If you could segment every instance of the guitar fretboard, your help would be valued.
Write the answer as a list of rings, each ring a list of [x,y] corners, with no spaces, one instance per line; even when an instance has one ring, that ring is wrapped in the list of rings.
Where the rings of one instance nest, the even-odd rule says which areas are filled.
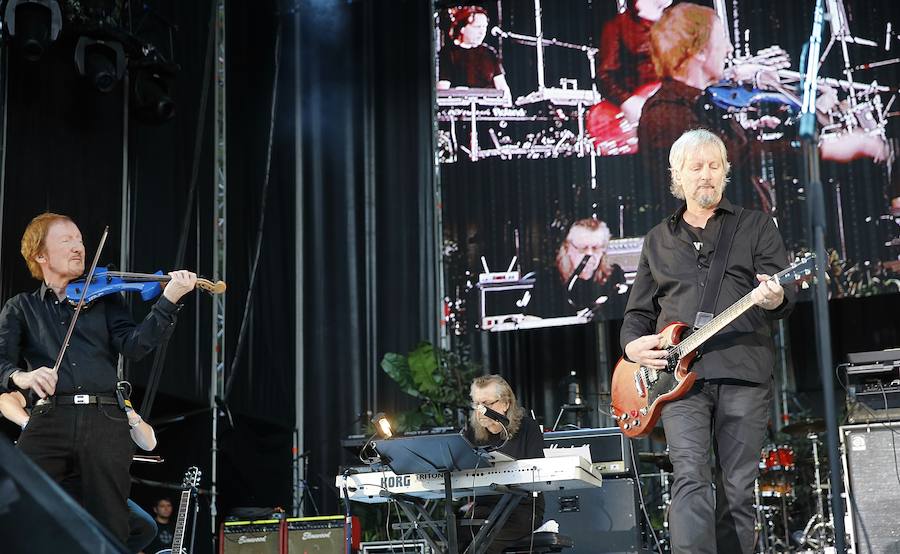
[[[751,291],[682,341],[672,349],[671,356],[675,356],[679,359],[698,348],[705,342],[749,309],[754,306]],[[811,262],[811,255],[802,262],[794,265],[771,277],[782,285],[797,281],[802,273],[797,271]],[[810,270],[806,270],[807,275]]]
[[[179,554],[182,552],[182,548],[185,531],[188,507],[191,490],[190,489],[182,491],[180,498],[179,511],[177,517],[175,530],[172,545],[172,554]]]

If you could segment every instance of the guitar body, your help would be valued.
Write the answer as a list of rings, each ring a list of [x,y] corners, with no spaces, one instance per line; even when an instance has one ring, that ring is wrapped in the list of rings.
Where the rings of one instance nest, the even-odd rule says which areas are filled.
[[[154,553],[157,554],[172,554],[174,550],[170,549],[164,549]],[[181,550],[181,554],[187,554],[187,552],[183,547]]]
[[[631,438],[639,438],[649,434],[660,418],[663,405],[679,398],[688,392],[696,380],[696,376],[689,368],[697,353],[693,351],[677,360],[673,360],[667,370],[660,370],[641,367],[639,364],[620,359],[615,367],[612,379],[611,406],[618,425],[625,435]],[[684,332],[691,327],[679,321],[668,325],[661,332],[664,336],[664,348],[667,349],[678,344],[682,340]]]
[[[618,425],[627,437],[636,438],[648,435],[659,419],[664,405],[685,395],[694,384],[697,375],[689,370],[702,344],[742,314],[755,305],[751,291],[688,336],[684,333],[690,329],[689,325],[679,322],[669,324],[662,331],[664,347],[668,352],[666,368],[657,370],[620,359],[615,368],[612,379],[611,409]],[[802,282],[811,278],[815,269],[814,255],[808,254],[789,267],[770,278],[783,286],[792,283]]]
[[[635,154],[638,150],[637,137],[637,124],[628,121],[618,105],[608,100],[603,100],[590,108],[587,112],[585,120],[585,128],[593,142],[598,154],[603,155]],[[638,96],[646,99],[653,95],[660,87],[659,81],[641,86],[631,96]]]

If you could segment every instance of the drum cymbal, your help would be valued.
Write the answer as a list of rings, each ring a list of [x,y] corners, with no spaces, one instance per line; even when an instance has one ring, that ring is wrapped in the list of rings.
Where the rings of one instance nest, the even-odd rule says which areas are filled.
[[[671,472],[673,469],[669,456],[667,452],[640,452],[638,455],[640,461],[654,464],[657,467],[662,470]]]
[[[804,436],[811,433],[817,433],[824,432],[826,429],[825,421],[820,418],[808,418],[793,423],[782,428],[780,432],[795,436]]]

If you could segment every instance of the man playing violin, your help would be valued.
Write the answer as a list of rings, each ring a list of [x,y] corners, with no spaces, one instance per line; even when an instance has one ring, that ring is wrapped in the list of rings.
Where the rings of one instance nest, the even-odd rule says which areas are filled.
[[[68,347],[56,372],[53,368],[75,309],[66,300],[66,285],[82,276],[85,270],[85,250],[80,230],[68,216],[44,212],[30,222],[22,237],[21,252],[33,277],[43,282],[35,292],[19,294],[7,301],[0,313],[0,392],[11,390],[29,391],[39,398],[29,421],[18,442],[18,447],[53,479],[64,486],[98,521],[123,542],[128,538],[128,510],[126,502],[130,487],[129,470],[133,448],[128,417],[116,397],[118,354],[134,360],[142,358],[156,347],[174,324],[182,297],[195,288],[197,277],[190,271],[174,271],[161,296],[142,322],[135,324],[121,295],[113,294],[101,297],[80,313]]]

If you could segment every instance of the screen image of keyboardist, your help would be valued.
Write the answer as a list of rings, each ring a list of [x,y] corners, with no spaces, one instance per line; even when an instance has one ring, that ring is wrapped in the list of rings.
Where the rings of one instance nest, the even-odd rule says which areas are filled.
[[[509,383],[499,375],[478,376],[472,383],[470,390],[472,409],[465,435],[473,445],[496,447],[498,451],[517,459],[543,458],[543,434],[541,428],[519,403]],[[526,537],[543,522],[544,500],[542,493],[522,500],[488,548],[487,554],[496,554]],[[466,518],[475,519],[487,519],[501,496],[477,496],[473,504],[466,505],[468,509],[461,521]],[[470,543],[477,531],[477,527],[462,525],[458,534],[461,548]],[[508,418],[510,423],[505,427],[481,411],[481,406]]]
[[[622,315],[627,297],[626,275],[622,267],[610,261],[608,254],[611,238],[610,229],[604,221],[593,218],[584,218],[573,222],[556,252],[555,265],[536,274],[533,305],[527,313],[545,318],[580,315],[587,321],[597,318],[616,318]]]
[[[506,80],[504,69],[496,50],[492,47],[484,43],[489,23],[488,12],[480,6],[463,6],[450,9],[450,22],[446,41],[439,54],[439,73],[437,87],[440,90],[462,87],[482,89],[497,89],[503,91],[505,97],[511,100],[511,93]]]

